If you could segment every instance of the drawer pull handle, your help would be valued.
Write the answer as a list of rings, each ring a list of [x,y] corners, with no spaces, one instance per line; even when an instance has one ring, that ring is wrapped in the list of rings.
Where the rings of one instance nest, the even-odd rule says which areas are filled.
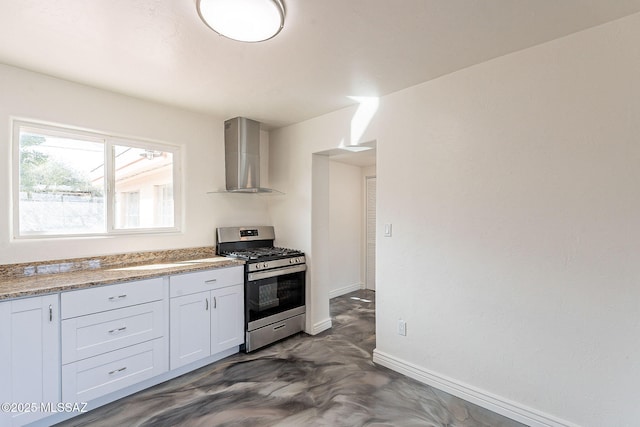
[[[127,367],[122,367],[122,368],[111,371],[107,374],[112,375],[116,373],[121,372],[127,369]]]
[[[107,299],[112,302],[116,301],[120,299],[126,298],[128,296],[125,294],[121,294],[123,295],[113,296],[112,296]]]
[[[209,283],[214,283],[218,280],[216,279],[209,279],[211,280],[207,280],[203,283],[211,284]]]
[[[274,331],[285,327],[287,325],[285,324],[280,324],[282,325],[275,326],[273,329]]]
[[[112,334],[121,332],[127,329],[127,328],[125,325],[124,327],[113,329],[108,331],[109,334]]]

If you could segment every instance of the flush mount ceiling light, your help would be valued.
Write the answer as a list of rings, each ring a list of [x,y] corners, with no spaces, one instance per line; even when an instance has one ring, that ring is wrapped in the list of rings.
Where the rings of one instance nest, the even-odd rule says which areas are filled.
[[[206,25],[219,34],[234,40],[246,42],[258,42],[267,40],[278,34],[284,25],[285,10],[281,0],[197,0],[197,7],[199,15]]]

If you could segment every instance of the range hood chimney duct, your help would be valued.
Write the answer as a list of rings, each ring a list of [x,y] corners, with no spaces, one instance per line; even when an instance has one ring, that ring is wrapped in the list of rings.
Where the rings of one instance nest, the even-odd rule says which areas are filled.
[[[260,187],[260,123],[243,117],[237,117],[225,121],[225,156],[226,178],[226,188],[228,192],[249,193],[269,193],[275,190]]]

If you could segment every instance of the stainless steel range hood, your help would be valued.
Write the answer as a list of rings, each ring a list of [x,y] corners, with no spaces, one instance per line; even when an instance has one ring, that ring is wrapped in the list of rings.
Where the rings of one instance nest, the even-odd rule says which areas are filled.
[[[243,117],[237,117],[225,121],[225,156],[226,178],[226,188],[227,192],[246,193],[270,193],[276,190],[260,187],[260,123]]]

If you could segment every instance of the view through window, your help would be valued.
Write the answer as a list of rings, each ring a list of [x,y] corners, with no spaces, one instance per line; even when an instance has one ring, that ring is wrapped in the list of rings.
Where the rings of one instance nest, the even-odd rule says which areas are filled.
[[[128,230],[148,231],[177,230],[175,193],[176,159],[179,153],[179,147],[118,139],[116,144],[108,136],[32,124],[16,123],[18,184],[13,198],[18,211],[13,215],[17,218],[16,237],[101,234],[124,232]]]

